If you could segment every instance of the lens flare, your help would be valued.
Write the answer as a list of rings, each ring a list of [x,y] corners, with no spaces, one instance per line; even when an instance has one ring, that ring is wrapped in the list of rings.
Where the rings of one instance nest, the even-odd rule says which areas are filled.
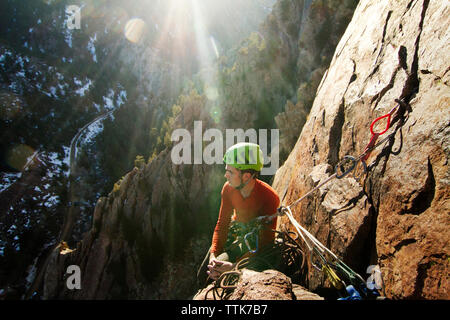
[[[5,92],[0,92],[0,119],[4,120],[5,121],[10,121],[14,120],[15,117],[19,115],[22,108],[23,103],[21,98],[18,96],[12,93],[4,91]]]
[[[8,150],[6,157],[6,161],[9,166],[13,168],[18,170],[22,170],[27,162],[29,157],[33,155],[35,151],[34,149],[27,145],[21,144],[14,146]]]
[[[127,39],[128,40],[133,43],[138,43],[141,39],[146,29],[146,24],[142,19],[138,18],[134,18],[130,20],[126,23],[126,24],[124,32]]]
[[[219,95],[218,91],[216,87],[206,87],[205,90],[205,94],[209,100],[213,100],[213,101],[217,99]]]
[[[216,56],[216,58],[219,58],[219,53],[216,43],[215,38],[212,36],[210,36],[211,45],[212,45],[214,52]]]
[[[221,109],[217,104],[210,109],[210,115],[213,120],[216,124],[220,123],[222,116],[222,111]]]

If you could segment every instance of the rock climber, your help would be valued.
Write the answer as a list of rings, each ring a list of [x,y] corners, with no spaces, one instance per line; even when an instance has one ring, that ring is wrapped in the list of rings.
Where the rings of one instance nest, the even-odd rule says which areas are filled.
[[[231,235],[229,232],[231,223],[239,223],[246,224],[258,217],[271,215],[276,213],[280,200],[275,190],[269,184],[257,179],[264,163],[263,154],[258,144],[243,142],[234,145],[227,150],[224,156],[225,174],[226,181],[221,192],[221,202],[218,219],[212,238],[212,244],[197,274],[199,285],[204,284],[208,277],[214,280],[218,279],[222,273],[231,270],[237,261],[251,254],[244,244],[232,249],[225,247]],[[272,244],[276,235],[270,230],[276,228],[277,219],[275,217],[264,229],[260,231],[258,243],[260,247]]]

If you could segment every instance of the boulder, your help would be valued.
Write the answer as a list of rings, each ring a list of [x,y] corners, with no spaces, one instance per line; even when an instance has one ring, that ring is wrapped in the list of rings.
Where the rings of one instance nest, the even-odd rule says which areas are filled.
[[[242,269],[237,282],[233,285],[234,289],[230,289],[225,296],[227,300],[324,300],[320,296],[311,292],[297,284],[293,284],[290,278],[284,274],[276,270],[267,270],[260,272],[255,271],[244,268]],[[221,293],[223,289],[219,287],[215,297],[213,292],[214,282],[201,290],[194,296],[194,300],[210,300],[219,299]]]

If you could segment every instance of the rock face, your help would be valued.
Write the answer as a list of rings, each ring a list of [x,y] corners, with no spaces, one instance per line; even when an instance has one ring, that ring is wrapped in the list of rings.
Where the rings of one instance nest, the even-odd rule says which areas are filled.
[[[337,48],[330,66],[320,83],[312,109],[294,149],[276,175],[273,185],[280,195],[283,205],[289,205],[333,173],[334,166],[346,155],[360,156],[370,139],[369,125],[376,118],[389,112],[395,105],[395,99],[404,99],[407,106],[399,109],[389,131],[379,139],[393,133],[392,137],[376,149],[367,160],[368,172],[358,181],[351,175],[339,180],[335,179],[292,208],[295,218],[323,243],[363,276],[368,265],[380,264],[384,284],[384,292],[387,298],[418,299],[449,299],[450,206],[449,201],[449,119],[450,92],[449,85],[450,8],[448,2],[423,0],[411,1],[384,1],[364,0],[359,3],[353,18]],[[310,290],[323,284],[321,273],[311,270]],[[288,225],[288,218],[282,218],[279,223]]]

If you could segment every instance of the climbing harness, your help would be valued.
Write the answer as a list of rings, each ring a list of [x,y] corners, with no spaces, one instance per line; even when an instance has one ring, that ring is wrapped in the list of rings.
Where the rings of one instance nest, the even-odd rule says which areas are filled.
[[[259,243],[258,242],[259,235],[259,231],[264,228],[264,224],[263,226],[257,218],[247,223],[244,223],[236,221],[232,221],[230,225],[227,239],[224,247],[224,251],[228,252],[230,256],[231,260],[235,260],[247,252],[256,253],[258,250]]]

